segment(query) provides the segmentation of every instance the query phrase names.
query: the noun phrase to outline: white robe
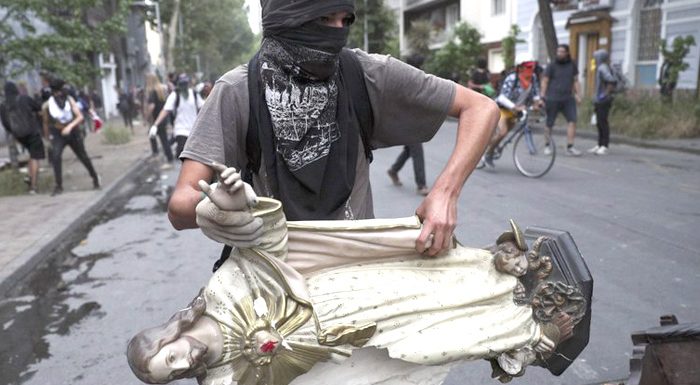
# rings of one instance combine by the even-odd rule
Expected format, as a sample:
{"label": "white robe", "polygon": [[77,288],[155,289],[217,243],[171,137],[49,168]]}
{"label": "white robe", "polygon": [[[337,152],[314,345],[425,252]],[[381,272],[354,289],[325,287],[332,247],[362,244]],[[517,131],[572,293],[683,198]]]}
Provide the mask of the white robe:
{"label": "white robe", "polygon": [[[230,310],[258,295],[266,298],[270,318],[280,320],[283,329],[288,330],[289,320],[309,315],[304,303],[311,303],[322,329],[340,325],[376,324],[376,330],[365,346],[385,349],[391,358],[422,365],[442,365],[459,360],[491,358],[503,352],[534,345],[539,341],[540,327],[533,319],[530,306],[517,306],[512,300],[517,278],[496,271],[491,252],[457,245],[437,258],[424,258],[413,249],[421,225],[415,217],[387,220],[285,222],[277,201],[261,199],[262,208],[257,214],[263,217],[266,227],[265,238],[256,253],[237,249],[214,275],[206,287],[207,314],[223,324],[241,323],[231,317],[255,319],[255,314],[240,315]],[[317,343],[318,328],[311,318],[285,336],[287,354],[300,356],[308,346],[310,359],[322,358],[342,365],[341,359],[350,353],[352,346],[325,347]],[[239,379],[246,362],[239,360],[236,365],[224,364],[210,369],[203,383],[209,385],[231,384],[237,369]],[[313,372],[296,379],[293,384],[315,383]],[[348,377],[362,372],[363,368],[354,367],[347,370]],[[435,368],[430,373],[446,375],[446,368]],[[275,384],[289,383],[280,380],[278,375]],[[228,352],[228,361],[237,353]],[[389,370],[384,377],[397,374]],[[405,371],[407,366],[400,364],[401,371]],[[334,364],[321,364],[326,368]]]}

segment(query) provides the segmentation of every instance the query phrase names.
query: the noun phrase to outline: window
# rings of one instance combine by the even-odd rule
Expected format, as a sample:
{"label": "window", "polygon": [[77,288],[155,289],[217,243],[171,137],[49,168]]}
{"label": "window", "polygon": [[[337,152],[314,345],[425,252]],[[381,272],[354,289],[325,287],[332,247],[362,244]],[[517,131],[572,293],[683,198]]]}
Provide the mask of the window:
{"label": "window", "polygon": [[640,11],[640,23],[638,51],[637,59],[640,61],[653,60],[657,60],[659,53],[659,46],[658,46],[661,35],[661,18],[662,16],[660,8],[645,8]]}
{"label": "window", "polygon": [[500,15],[504,13],[505,13],[505,1],[507,0],[492,0],[492,14],[493,16]]}

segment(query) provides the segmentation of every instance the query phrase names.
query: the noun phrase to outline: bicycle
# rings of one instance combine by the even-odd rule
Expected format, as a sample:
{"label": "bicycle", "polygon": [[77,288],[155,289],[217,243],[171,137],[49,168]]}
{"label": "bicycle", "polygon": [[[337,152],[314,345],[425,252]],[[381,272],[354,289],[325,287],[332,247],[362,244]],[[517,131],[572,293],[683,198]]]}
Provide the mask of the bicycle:
{"label": "bicycle", "polygon": [[[513,160],[516,168],[523,176],[534,178],[539,178],[546,174],[552,167],[554,163],[556,155],[556,147],[551,132],[548,136],[543,125],[530,125],[528,119],[531,108],[521,112],[518,117],[518,120],[515,126],[499,144],[494,151],[492,159],[495,160],[500,158],[506,146],[513,141],[515,141],[513,148]],[[485,162],[481,161],[477,166],[479,170],[485,166]]]}

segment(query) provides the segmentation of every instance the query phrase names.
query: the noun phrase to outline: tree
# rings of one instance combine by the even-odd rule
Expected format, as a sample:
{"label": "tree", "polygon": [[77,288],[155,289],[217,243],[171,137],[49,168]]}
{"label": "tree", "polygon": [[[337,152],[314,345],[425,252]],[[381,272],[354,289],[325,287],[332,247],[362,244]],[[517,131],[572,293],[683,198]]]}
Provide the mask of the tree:
{"label": "tree", "polygon": [[398,27],[396,23],[396,16],[393,11],[386,6],[383,0],[358,0],[356,3],[356,18],[355,22],[351,27],[348,45],[352,47],[364,48],[364,19],[367,14],[367,23],[368,51],[374,53],[389,54],[398,57],[399,55]]}
{"label": "tree", "polygon": [[693,35],[689,35],[684,37],[679,36],[674,39],[669,50],[666,39],[661,39],[659,45],[660,51],[664,59],[659,79],[660,91],[665,100],[671,101],[675,87],[676,87],[680,73],[686,70],[690,66],[684,60],[690,50],[690,47],[695,45],[695,41]]}
{"label": "tree", "polygon": [[407,34],[407,40],[409,48],[412,54],[420,55],[426,57],[428,57],[431,51],[429,47],[430,43],[432,27],[430,21],[426,20],[416,20],[411,23],[411,27]]}
{"label": "tree", "polygon": [[204,3],[194,0],[161,0],[161,20],[170,20],[168,27],[163,29],[166,36],[164,40],[170,42],[165,48],[168,59],[168,71],[178,70],[191,73],[198,70],[204,73],[205,77],[217,77],[238,65],[248,61],[255,49],[256,38],[250,29],[242,0],[210,0]]}
{"label": "tree", "polygon": [[480,43],[481,35],[478,30],[466,22],[461,22],[454,28],[453,35],[445,45],[434,53],[428,60],[426,64],[426,70],[441,77],[447,78],[463,83],[469,80],[471,70],[475,65],[478,58],[482,52],[481,41]]}
{"label": "tree", "polygon": [[526,41],[517,38],[521,31],[517,24],[512,24],[508,35],[504,38],[502,40],[504,66],[507,70],[511,68],[515,65],[515,52],[517,43],[522,43]]}
{"label": "tree", "polygon": [[[0,70],[4,77],[13,77],[32,69],[42,69],[77,85],[89,84],[100,71],[94,64],[95,54],[109,49],[109,37],[124,34],[129,2],[124,0],[118,2],[106,0],[0,0],[0,8],[5,12],[0,21]],[[38,26],[43,25],[47,27],[48,32],[40,32]]]}
{"label": "tree", "polygon": [[550,4],[550,0],[538,0],[540,23],[541,21],[549,59],[553,63],[556,57],[556,51],[558,44],[556,33],[553,21],[552,12]]}

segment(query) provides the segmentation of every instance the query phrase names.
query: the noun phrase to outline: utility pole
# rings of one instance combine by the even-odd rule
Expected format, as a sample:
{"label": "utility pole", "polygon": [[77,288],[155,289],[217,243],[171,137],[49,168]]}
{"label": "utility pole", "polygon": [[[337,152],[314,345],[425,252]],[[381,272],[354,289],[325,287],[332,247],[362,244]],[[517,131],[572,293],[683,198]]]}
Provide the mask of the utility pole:
{"label": "utility pole", "polygon": [[556,50],[558,43],[556,33],[554,26],[551,8],[548,0],[538,0],[540,20],[542,24],[543,32],[546,43],[548,56],[550,61],[553,62],[556,56]]}

